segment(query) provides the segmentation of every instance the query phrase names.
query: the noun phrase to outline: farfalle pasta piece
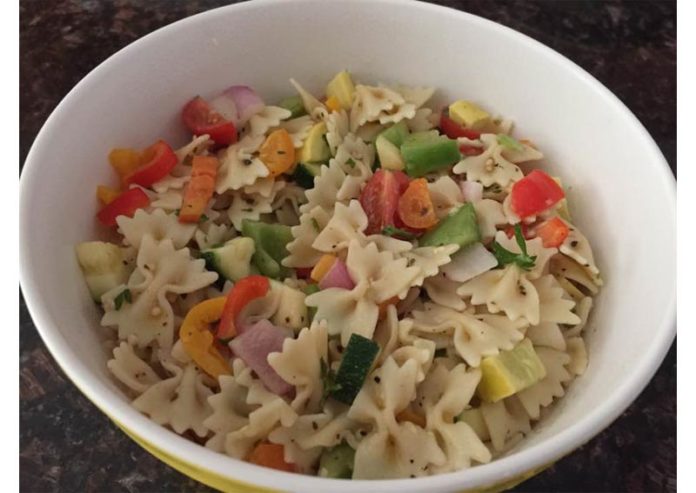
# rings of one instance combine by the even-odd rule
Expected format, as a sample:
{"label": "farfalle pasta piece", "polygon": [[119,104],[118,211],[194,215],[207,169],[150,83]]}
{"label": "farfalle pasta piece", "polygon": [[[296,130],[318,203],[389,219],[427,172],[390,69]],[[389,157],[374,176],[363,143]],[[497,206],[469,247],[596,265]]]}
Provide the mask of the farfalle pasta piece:
{"label": "farfalle pasta piece", "polygon": [[540,346],[547,347],[561,351],[566,351],[566,341],[562,332],[557,324],[552,322],[542,322],[539,324],[528,328],[525,335],[531,341],[534,346]]}
{"label": "farfalle pasta piece", "polygon": [[416,383],[419,371],[417,361],[410,360],[400,366],[391,358],[387,358],[383,365],[377,369],[369,376],[348,412],[348,417],[361,423],[371,424],[374,430],[358,444],[355,455],[353,479],[380,479],[423,476],[431,465],[443,465],[446,459],[432,431],[428,431],[408,421],[398,422],[395,416],[403,411],[416,396]]}
{"label": "farfalle pasta piece", "polygon": [[175,154],[179,163],[184,163],[190,156],[204,154],[214,143],[208,134],[204,134],[199,136],[194,136],[191,141],[182,147],[174,151]]}
{"label": "farfalle pasta piece", "polygon": [[366,244],[366,237],[362,232],[367,228],[368,220],[360,204],[357,200],[353,200],[346,206],[340,203],[336,204],[333,216],[328,223],[317,236],[312,244],[312,248],[322,252],[337,252],[346,249],[352,240],[357,240],[362,244]]}
{"label": "farfalle pasta piece", "polygon": [[225,452],[225,444],[227,435],[231,432],[236,431],[248,425],[249,421],[247,415],[253,410],[245,401],[247,388],[239,384],[233,375],[221,375],[218,379],[220,388],[219,392],[208,397],[208,402],[213,412],[203,423],[206,428],[212,432],[212,436],[206,441],[205,446],[217,452]]}
{"label": "farfalle pasta piece", "polygon": [[289,226],[295,226],[299,224],[300,212],[300,206],[306,202],[305,190],[299,186],[292,183],[287,183],[284,187],[280,189],[273,199],[272,206],[274,214],[278,223]]}
{"label": "farfalle pasta piece", "polygon": [[327,131],[325,135],[332,156],[335,156],[338,148],[349,133],[349,118],[347,113],[344,109],[329,113],[324,119],[325,124],[326,122]]}
{"label": "farfalle pasta piece", "polygon": [[510,442],[517,439],[531,431],[531,425],[530,418],[516,396],[511,397],[494,403],[482,403],[480,409],[493,449],[499,452],[504,450]]}
{"label": "farfalle pasta piece", "polygon": [[386,358],[389,357],[399,344],[398,331],[399,325],[397,310],[394,305],[389,305],[386,310],[385,316],[378,322],[373,335],[373,339],[378,345],[380,349],[376,359],[376,366],[381,365]]}
{"label": "farfalle pasta piece", "polygon": [[448,215],[451,209],[457,207],[462,204],[464,200],[461,189],[457,183],[449,176],[445,175],[437,178],[434,182],[428,183],[428,189],[438,220]]}
{"label": "farfalle pasta piece", "polygon": [[535,347],[535,351],[543,364],[546,371],[546,377],[532,386],[518,393],[517,396],[529,416],[533,419],[539,419],[540,415],[540,409],[551,404],[554,398],[562,397],[565,392],[563,385],[571,380],[572,376],[566,367],[570,363],[571,359],[567,353],[544,347]]}
{"label": "farfalle pasta piece", "polygon": [[221,162],[216,183],[216,193],[221,194],[229,190],[238,190],[245,186],[252,185],[259,179],[269,176],[269,171],[265,164],[257,157],[253,155],[259,148],[264,140],[263,134],[256,136],[245,136],[238,142],[228,147],[220,156]]}
{"label": "farfalle pasta piece", "polygon": [[[526,247],[528,255],[535,257],[534,267],[525,274],[529,280],[534,280],[540,278],[545,271],[548,261],[557,253],[557,249],[552,247],[548,248],[543,246],[543,242],[541,238],[535,238],[530,240],[526,240]],[[517,254],[521,253],[521,249],[517,243],[515,237],[510,238],[502,231],[498,231],[495,236],[496,242],[506,249]]]}
{"label": "farfalle pasta piece", "polygon": [[[381,115],[386,115],[406,102],[401,94],[391,89],[384,87],[379,87],[356,84],[355,91],[350,116],[351,131],[354,132],[361,126],[369,122],[379,121]],[[415,106],[411,104],[414,113],[415,115]]]}
{"label": "farfalle pasta piece", "polygon": [[566,324],[577,324],[582,321],[577,314],[573,313],[575,302],[564,297],[564,291],[557,282],[553,275],[547,275],[533,281],[539,298],[539,320],[542,322],[548,322]]}
{"label": "farfalle pasta piece", "polygon": [[511,264],[503,269],[495,269],[480,275],[461,285],[457,290],[457,294],[465,298],[470,296],[470,303],[474,305],[485,305],[490,313],[504,312],[510,320],[517,320],[522,318],[532,325],[539,323],[539,299],[536,289],[523,270],[515,264]]}
{"label": "farfalle pasta piece", "polygon": [[422,87],[399,85],[390,87],[394,90],[401,94],[405,101],[414,105],[416,109],[418,109],[430,100],[435,92],[435,88],[426,86]]}
{"label": "farfalle pasta piece", "polygon": [[140,394],[144,392],[153,385],[161,381],[161,379],[148,363],[147,363],[136,354],[132,344],[127,341],[121,341],[119,345],[113,349],[113,358],[107,362],[107,367],[116,378],[127,387],[138,394]]}
{"label": "farfalle pasta piece", "polygon": [[511,183],[523,178],[523,174],[516,163],[526,161],[542,159],[543,155],[526,144],[520,144],[525,148],[525,152],[511,153],[507,148],[500,144],[495,134],[484,134],[479,138],[484,145],[484,152],[479,155],[466,157],[453,167],[453,172],[457,174],[465,174],[468,180],[481,182],[486,187],[496,184],[504,188],[508,187]]}
{"label": "farfalle pasta piece", "polygon": [[289,134],[295,148],[301,148],[311,129],[314,124],[312,119],[308,114],[303,116],[291,119],[280,122],[279,127],[286,130]]}
{"label": "farfalle pasta piece", "polygon": [[323,254],[322,252],[314,249],[312,245],[319,234],[327,225],[331,217],[330,213],[320,206],[316,206],[300,216],[300,224],[291,228],[293,239],[286,247],[289,253],[282,261],[283,266],[294,268],[304,268],[313,267]]}
{"label": "farfalle pasta piece", "polygon": [[248,424],[227,434],[225,440],[225,450],[228,455],[237,458],[246,457],[248,453],[256,442],[266,438],[271,431],[278,426],[288,427],[293,425],[298,416],[290,405],[281,397],[267,390],[260,380],[254,378],[251,371],[238,357],[233,363],[233,374],[238,384],[247,388],[246,403],[255,409],[248,414]]}
{"label": "farfalle pasta piece", "polygon": [[325,117],[328,113],[326,106],[322,103],[294,79],[290,78],[290,82],[297,91],[301,98],[306,112],[313,118],[318,119]]}
{"label": "farfalle pasta piece", "polygon": [[567,340],[566,347],[567,354],[569,355],[570,359],[567,365],[568,370],[574,375],[577,376],[582,375],[586,370],[588,363],[587,351],[584,339],[581,337],[572,337]]}
{"label": "farfalle pasta piece", "polygon": [[425,339],[415,339],[411,344],[402,346],[394,350],[390,355],[399,366],[403,366],[408,361],[414,361],[418,364],[419,370],[416,377],[416,383],[422,382],[428,373],[433,363],[434,354],[436,349],[436,345],[433,341]]}
{"label": "farfalle pasta piece", "polygon": [[374,242],[363,246],[356,240],[352,240],[349,245],[346,266],[355,286],[352,290],[333,288],[322,290],[305,298],[307,306],[318,307],[314,320],[327,320],[330,334],[341,334],[343,345],[347,344],[351,334],[356,333],[370,338],[377,322],[379,304],[393,297],[403,298],[420,271],[418,267],[408,267],[406,258],[395,258],[391,252],[385,251],[379,252]]}
{"label": "farfalle pasta piece", "polygon": [[116,219],[119,229],[129,244],[138,249],[145,234],[151,236],[154,240],[159,241],[170,238],[175,248],[182,248],[191,240],[196,230],[196,224],[183,224],[178,221],[178,217],[174,214],[168,214],[164,211],[160,209],[156,209],[149,213],[142,209],[138,209],[132,218],[124,215],[120,216]]}
{"label": "farfalle pasta piece", "polygon": [[250,117],[248,124],[248,136],[255,137],[262,137],[268,133],[270,129],[280,126],[281,122],[288,119],[292,114],[289,110],[280,107],[266,105],[261,111]]}
{"label": "farfalle pasta piece", "polygon": [[268,197],[261,193],[238,193],[234,194],[230,206],[227,211],[228,218],[236,230],[241,231],[243,222],[246,219],[255,221],[259,220],[262,214],[272,213],[273,209],[272,205],[277,193],[285,186],[286,182],[279,180],[274,182]]}
{"label": "farfalle pasta piece", "polygon": [[428,131],[438,126],[439,122],[439,117],[429,108],[420,108],[415,111],[414,117],[406,121],[407,126],[411,132],[421,132]]}
{"label": "farfalle pasta piece", "polygon": [[234,237],[235,233],[233,229],[223,224],[216,224],[210,221],[207,221],[195,231],[194,238],[199,250],[205,250],[224,243]]}
{"label": "farfalle pasta piece", "polygon": [[474,207],[478,221],[479,229],[483,242],[488,242],[496,236],[497,232],[497,226],[501,226],[508,223],[507,219],[503,211],[503,207],[498,201],[490,199],[483,199],[474,203]]}
{"label": "farfalle pasta piece", "polygon": [[456,350],[463,360],[472,366],[476,367],[480,365],[481,358],[485,356],[497,355],[500,350],[511,350],[524,336],[522,330],[526,325],[521,321],[513,322],[503,316],[493,315],[473,315],[430,303],[426,303],[423,310],[414,310],[409,319],[402,320],[399,325],[400,339],[404,344],[413,341],[414,337],[431,338],[443,337],[452,342]]}
{"label": "farfalle pasta piece", "polygon": [[328,336],[325,324],[317,323],[308,328],[302,329],[296,339],[285,339],[282,352],[269,354],[268,361],[271,367],[287,382],[295,386],[295,396],[291,404],[296,411],[311,412],[317,412],[322,398],[323,386],[320,361],[324,361],[328,365]]}
{"label": "farfalle pasta piece", "polygon": [[576,261],[565,255],[561,254],[557,254],[551,258],[549,269],[550,273],[556,276],[579,285],[592,295],[596,295],[599,291],[599,287],[589,273],[580,266]]}
{"label": "farfalle pasta piece", "polygon": [[462,298],[456,294],[456,290],[461,284],[447,278],[442,272],[434,276],[426,278],[423,283],[423,287],[431,300],[435,303],[458,311],[462,311],[466,308],[466,304]]}
{"label": "farfalle pasta piece", "polygon": [[339,444],[344,440],[354,441],[353,435],[357,424],[347,417],[347,411],[340,411],[332,406],[327,404],[321,412],[299,416],[293,425],[289,427],[278,427],[269,434],[269,441],[273,443],[282,444],[284,448],[286,461],[294,464],[303,474],[312,472],[323,450],[327,449]]}
{"label": "farfalle pasta piece", "polygon": [[442,473],[470,467],[472,462],[485,463],[491,461],[491,453],[468,424],[454,419],[468,406],[481,377],[480,369],[467,370],[465,364],[459,364],[451,369],[438,361],[434,366],[427,378],[419,388],[419,392],[426,417],[426,428],[435,434],[446,458],[443,464],[430,466],[430,473]]}
{"label": "farfalle pasta piece", "polygon": [[203,383],[204,376],[192,363],[183,368],[169,364],[167,370],[173,372],[173,376],[151,386],[133,402],[133,406],[140,411],[149,416],[152,420],[161,425],[169,425],[175,431],[180,434],[190,430],[200,437],[205,437],[209,431],[203,422],[211,415],[212,410],[207,400],[213,392]]}
{"label": "farfalle pasta piece", "polygon": [[569,229],[569,233],[567,237],[559,247],[560,253],[574,260],[589,276],[594,284],[598,286],[602,286],[603,282],[600,276],[600,272],[595,263],[593,252],[588,240],[574,225],[568,223]]}
{"label": "farfalle pasta piece", "polygon": [[[205,287],[216,281],[218,277],[216,273],[206,271],[204,259],[191,259],[188,249],[176,250],[169,238],[158,243],[150,235],[145,235],[142,240],[136,263],[136,267],[126,286],[117,287],[103,295],[102,301],[106,311],[100,323],[104,326],[113,326],[118,327],[119,338],[126,339],[131,335],[135,336],[139,347],[147,346],[156,339],[160,348],[170,348],[173,342],[174,320],[172,308],[166,295],[189,293]],[[125,288],[129,289],[132,302],[124,302],[120,309],[116,309],[114,300]]]}
{"label": "farfalle pasta piece", "polygon": [[580,318],[580,322],[572,326],[563,332],[566,338],[580,336],[587,323],[593,304],[593,299],[588,296],[580,300],[575,306],[574,313]]}
{"label": "farfalle pasta piece", "polygon": [[426,278],[437,275],[441,266],[448,264],[451,260],[451,256],[459,249],[459,245],[454,244],[432,247],[419,247],[402,253],[402,256],[408,260],[407,265],[410,267],[417,267],[420,271],[418,276],[411,282],[411,286],[421,286]]}

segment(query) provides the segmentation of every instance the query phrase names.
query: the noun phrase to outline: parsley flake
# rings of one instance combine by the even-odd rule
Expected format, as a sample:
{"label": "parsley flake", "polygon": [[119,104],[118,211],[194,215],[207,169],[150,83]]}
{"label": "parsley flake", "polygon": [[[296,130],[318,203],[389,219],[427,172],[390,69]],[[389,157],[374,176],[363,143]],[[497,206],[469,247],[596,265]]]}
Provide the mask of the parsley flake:
{"label": "parsley flake", "polygon": [[386,236],[394,237],[398,237],[404,239],[411,240],[416,238],[416,235],[410,232],[396,227],[392,225],[388,225],[382,229],[381,233]]}
{"label": "parsley flake", "polygon": [[518,223],[514,228],[514,230],[516,241],[522,253],[514,253],[506,249],[495,240],[492,245],[494,255],[498,261],[498,268],[502,267],[506,265],[514,263],[521,268],[525,270],[530,270],[535,267],[536,256],[530,256],[527,251],[526,242],[522,233],[521,227]]}
{"label": "parsley flake", "polygon": [[114,300],[115,308],[117,311],[120,310],[124,302],[131,303],[132,301],[132,297],[131,293],[129,289],[125,289],[120,293],[118,294]]}
{"label": "parsley flake", "polygon": [[508,135],[504,134],[497,134],[497,140],[499,144],[508,149],[515,151],[523,151],[524,147],[518,140]]}
{"label": "parsley flake", "polygon": [[323,358],[320,361],[320,371],[321,379],[323,384],[323,388],[322,397],[320,405],[323,406],[324,401],[325,402],[329,395],[341,389],[343,387],[340,384],[336,383],[336,374],[330,367]]}

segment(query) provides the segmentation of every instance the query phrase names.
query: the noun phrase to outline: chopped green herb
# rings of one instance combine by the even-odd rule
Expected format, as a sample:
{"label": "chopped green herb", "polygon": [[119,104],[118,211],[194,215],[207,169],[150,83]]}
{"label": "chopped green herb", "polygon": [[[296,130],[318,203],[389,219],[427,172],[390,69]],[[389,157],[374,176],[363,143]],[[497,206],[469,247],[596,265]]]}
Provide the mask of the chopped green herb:
{"label": "chopped green herb", "polygon": [[523,151],[524,147],[519,141],[512,137],[508,135],[504,134],[497,134],[497,140],[499,144],[508,149],[516,151]]}
{"label": "chopped green herb", "polygon": [[181,209],[175,209],[175,211],[174,212],[176,216],[179,216],[180,214]]}
{"label": "chopped green herb", "polygon": [[319,225],[319,224],[315,218],[311,218],[311,222],[314,229],[318,232],[322,231]]}
{"label": "chopped green herb", "polygon": [[323,358],[320,361],[320,374],[323,385],[322,399],[321,400],[320,406],[323,406],[323,404],[331,393],[341,390],[341,385],[336,382],[336,374],[330,367]]}
{"label": "chopped green herb", "polygon": [[208,216],[204,214],[202,214],[199,219],[199,223],[201,223],[209,220]]}
{"label": "chopped green herb", "polygon": [[120,310],[124,302],[131,303],[132,299],[131,293],[129,289],[125,289],[120,293],[118,294],[114,300],[115,308],[116,310]]}
{"label": "chopped green herb", "polygon": [[416,238],[416,235],[410,232],[396,227],[391,225],[388,225],[382,229],[382,235],[389,236],[394,237],[394,236],[409,240]]}
{"label": "chopped green herb", "polygon": [[356,164],[354,160],[351,158],[349,158],[346,162],[346,164],[352,168],[354,168]]}
{"label": "chopped green herb", "polygon": [[535,267],[536,256],[529,256],[527,251],[526,244],[520,225],[518,223],[514,228],[516,241],[522,253],[518,254],[512,252],[504,248],[495,240],[492,245],[494,255],[498,261],[498,267],[502,267],[508,264],[514,263],[524,270],[530,270]]}

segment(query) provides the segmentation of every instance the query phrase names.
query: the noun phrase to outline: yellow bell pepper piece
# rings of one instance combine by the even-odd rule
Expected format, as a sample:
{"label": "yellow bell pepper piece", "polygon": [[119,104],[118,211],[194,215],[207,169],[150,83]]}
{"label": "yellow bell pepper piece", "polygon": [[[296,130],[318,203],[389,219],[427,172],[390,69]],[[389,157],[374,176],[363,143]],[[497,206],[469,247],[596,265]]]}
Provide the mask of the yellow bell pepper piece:
{"label": "yellow bell pepper piece", "polygon": [[318,283],[325,276],[333,265],[337,258],[333,255],[329,254],[325,254],[317,263],[312,270],[310,274],[311,279]]}
{"label": "yellow bell pepper piece", "polygon": [[99,201],[102,205],[107,205],[112,202],[115,198],[119,196],[121,192],[118,190],[100,184],[97,188],[96,194]]}
{"label": "yellow bell pepper piece", "polygon": [[108,158],[111,165],[117,173],[122,181],[131,173],[141,165],[141,153],[135,149],[127,148],[117,148],[110,151]]}
{"label": "yellow bell pepper piece", "polygon": [[187,314],[180,328],[180,338],[186,352],[200,368],[216,380],[221,375],[231,375],[231,370],[228,362],[214,346],[214,337],[209,328],[209,324],[219,319],[222,315],[226,300],[226,296],[222,296],[201,302],[193,307]]}
{"label": "yellow bell pepper piece", "polygon": [[329,97],[328,97],[325,103],[326,106],[332,113],[341,109],[341,104],[337,97],[333,96]]}

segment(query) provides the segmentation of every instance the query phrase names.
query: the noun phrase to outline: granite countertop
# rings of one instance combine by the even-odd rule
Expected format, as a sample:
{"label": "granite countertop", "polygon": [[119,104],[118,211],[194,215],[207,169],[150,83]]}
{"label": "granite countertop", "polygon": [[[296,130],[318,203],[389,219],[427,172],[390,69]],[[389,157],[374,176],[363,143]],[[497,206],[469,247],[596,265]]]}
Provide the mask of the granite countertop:
{"label": "granite countertop", "polygon": [[[564,54],[598,78],[634,112],[655,139],[676,174],[676,1],[653,1],[449,0],[437,2],[479,15],[521,31]],[[94,492],[115,491],[174,491],[199,492],[212,490],[178,473],[148,454],[118,429],[73,386],[56,365],[38,335],[20,293],[20,488],[27,492],[80,491]],[[24,0],[20,1],[20,138],[21,166],[36,135],[51,111],[69,90],[96,65],[127,44],[160,27],[190,15],[228,3],[221,0]],[[606,431],[538,476],[516,487],[513,491],[676,491],[676,346],[675,342],[653,380],[632,406]]]}

